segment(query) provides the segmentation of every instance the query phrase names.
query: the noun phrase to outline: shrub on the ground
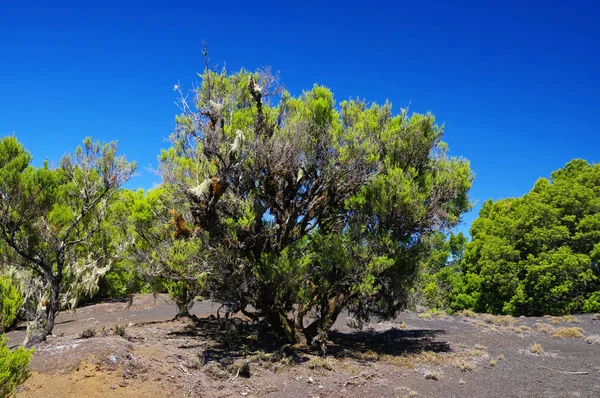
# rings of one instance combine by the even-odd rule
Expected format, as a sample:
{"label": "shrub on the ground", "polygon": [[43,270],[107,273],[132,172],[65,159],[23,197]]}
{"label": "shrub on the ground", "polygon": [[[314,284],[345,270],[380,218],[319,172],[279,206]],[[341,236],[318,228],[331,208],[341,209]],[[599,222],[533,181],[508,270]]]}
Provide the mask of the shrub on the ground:
{"label": "shrub on the ground", "polygon": [[27,350],[23,348],[19,348],[15,350],[10,350],[6,344],[6,339],[4,336],[0,336],[0,397],[7,397],[12,396],[16,387],[26,381],[29,376],[28,366],[32,356],[33,350]]}
{"label": "shrub on the ground", "polygon": [[597,291],[592,294],[586,301],[583,307],[583,311],[586,312],[599,312],[600,310],[600,291]]}
{"label": "shrub on the ground", "polygon": [[583,329],[578,327],[565,327],[557,329],[550,333],[554,337],[576,338],[580,338],[584,337]]}
{"label": "shrub on the ground", "polygon": [[545,352],[541,344],[537,343],[536,343],[529,345],[529,350],[530,352],[541,356],[545,355]]}
{"label": "shrub on the ground", "polygon": [[119,298],[128,296],[129,294],[138,293],[142,291],[144,284],[144,279],[140,274],[136,272],[135,267],[124,261],[120,261],[112,267],[112,269],[102,277],[99,282],[99,296],[107,298]]}
{"label": "shrub on the ground", "polygon": [[13,326],[17,318],[17,312],[22,303],[23,300],[18,290],[11,282],[9,278],[0,276],[0,332],[8,329]]}

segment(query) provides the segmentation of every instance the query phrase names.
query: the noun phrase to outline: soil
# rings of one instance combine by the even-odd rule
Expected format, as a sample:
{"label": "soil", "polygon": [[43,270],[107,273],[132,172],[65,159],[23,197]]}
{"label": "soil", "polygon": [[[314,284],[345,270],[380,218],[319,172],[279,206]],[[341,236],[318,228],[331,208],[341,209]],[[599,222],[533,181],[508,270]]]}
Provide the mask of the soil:
{"label": "soil", "polygon": [[[351,319],[341,315],[331,334],[326,356],[322,357],[318,351],[278,345],[273,336],[240,318],[216,319],[218,305],[208,302],[197,302],[192,311],[196,318],[172,320],[178,310],[165,296],[137,295],[130,309],[122,302],[96,304],[78,309],[76,314],[64,313],[59,316],[53,335],[37,347],[30,367],[32,377],[18,389],[17,397],[263,397],[596,397],[600,396],[600,316],[591,314],[560,318],[518,318],[483,315],[467,316],[405,312],[392,322],[372,322],[359,331],[350,327]],[[23,341],[24,332],[22,328],[7,335],[13,347]]]}

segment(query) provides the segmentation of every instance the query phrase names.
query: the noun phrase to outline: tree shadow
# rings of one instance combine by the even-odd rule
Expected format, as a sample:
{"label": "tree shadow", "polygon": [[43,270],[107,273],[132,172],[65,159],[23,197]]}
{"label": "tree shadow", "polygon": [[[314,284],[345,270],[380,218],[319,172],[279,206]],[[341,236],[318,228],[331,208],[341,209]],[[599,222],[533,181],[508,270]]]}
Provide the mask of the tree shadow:
{"label": "tree shadow", "polygon": [[426,351],[430,351],[438,353],[451,351],[449,343],[444,341],[435,341],[435,337],[446,334],[444,330],[415,329],[411,330],[407,330],[394,328],[383,331],[366,331],[342,332],[332,331],[329,335],[330,344],[327,351],[336,357],[356,357],[366,353],[373,353],[379,356],[384,355],[400,356],[418,353]]}
{"label": "tree shadow", "polygon": [[[168,335],[174,338],[188,337],[198,339],[198,344],[184,343],[178,347],[182,349],[198,350],[201,361],[205,364],[212,360],[226,367],[239,359],[250,358],[257,355],[267,355],[274,362],[284,358],[295,363],[302,363],[317,355],[322,355],[319,347],[303,347],[282,343],[266,325],[248,322],[240,318],[220,319],[191,317],[191,322],[181,330],[171,331]],[[434,340],[439,336],[445,334],[444,330],[413,329],[409,330],[393,328],[383,331],[362,331],[344,332],[332,331],[329,335],[326,355],[338,358],[362,358],[365,353],[373,353],[378,357],[382,355],[403,356],[428,351],[439,353],[451,351],[448,342]]]}

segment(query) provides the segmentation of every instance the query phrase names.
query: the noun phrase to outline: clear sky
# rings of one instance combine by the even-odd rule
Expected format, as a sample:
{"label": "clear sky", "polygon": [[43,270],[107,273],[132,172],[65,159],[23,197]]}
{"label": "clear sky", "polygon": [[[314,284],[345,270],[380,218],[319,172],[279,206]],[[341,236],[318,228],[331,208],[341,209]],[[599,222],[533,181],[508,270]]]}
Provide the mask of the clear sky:
{"label": "clear sky", "polygon": [[[0,11],[0,135],[16,134],[40,165],[44,159],[57,160],[67,151],[72,151],[87,135],[106,141],[118,139],[120,151],[139,163],[139,174],[127,186],[149,188],[159,179],[145,168],[156,164],[156,157],[174,126],[176,92],[172,88],[179,81],[187,89],[199,81],[196,73],[202,71],[202,40],[209,43],[211,63],[225,65],[231,71],[269,66],[280,71],[283,84],[296,96],[316,82],[330,87],[339,101],[357,96],[378,103],[390,98],[396,110],[409,104],[414,112],[432,111],[445,126],[451,155],[469,158],[476,177],[470,197],[480,205],[484,200],[524,195],[538,178],[549,174],[575,157],[598,163],[600,159],[600,1],[433,1],[419,0],[397,1],[289,2],[219,1],[117,1],[87,2],[4,0]],[[478,209],[464,217],[463,230],[467,230]]]}

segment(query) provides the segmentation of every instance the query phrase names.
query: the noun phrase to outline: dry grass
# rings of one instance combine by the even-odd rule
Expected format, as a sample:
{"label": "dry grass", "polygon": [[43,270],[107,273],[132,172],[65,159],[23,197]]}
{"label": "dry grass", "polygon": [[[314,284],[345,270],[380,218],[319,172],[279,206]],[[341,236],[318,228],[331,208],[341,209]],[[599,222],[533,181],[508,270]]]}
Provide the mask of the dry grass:
{"label": "dry grass", "polygon": [[594,313],[594,317],[596,320],[600,320],[600,313],[596,313],[595,315]]}
{"label": "dry grass", "polygon": [[222,380],[229,379],[230,375],[221,365],[214,361],[211,361],[204,365],[202,369],[204,373],[211,378],[215,380]]}
{"label": "dry grass", "polygon": [[427,371],[424,376],[426,380],[432,380],[439,381],[441,377],[440,373],[435,371]]}
{"label": "dry grass", "polygon": [[416,364],[436,366],[452,366],[464,372],[475,370],[477,358],[489,358],[486,347],[482,346],[476,346],[471,349],[459,352],[444,352],[424,351],[418,354],[396,355],[381,355],[382,362],[411,369],[414,369]]}
{"label": "dry grass", "polygon": [[497,356],[497,360],[505,360],[505,358],[504,354],[501,354]]}
{"label": "dry grass", "polygon": [[538,343],[534,343],[529,346],[529,351],[534,354],[542,356],[546,355],[545,354],[545,352],[542,346]]}
{"label": "dry grass", "polygon": [[518,319],[511,316],[485,314],[480,317],[482,318],[485,322],[491,324],[499,326],[513,326],[520,321]]}
{"label": "dry grass", "polygon": [[581,322],[578,318],[573,315],[563,315],[562,318],[564,322],[575,323],[579,323]]}
{"label": "dry grass", "polygon": [[553,329],[549,326],[539,322],[534,325],[538,332],[543,333],[548,333]]}
{"label": "dry grass", "polygon": [[377,353],[371,350],[367,350],[359,353],[357,353],[356,358],[364,361],[371,362],[376,362],[376,361],[380,360],[380,355]]}
{"label": "dry grass", "polygon": [[563,327],[561,328],[556,329],[550,333],[552,337],[563,338],[583,338],[584,336],[583,329],[578,327]]}
{"label": "dry grass", "polygon": [[546,315],[547,316],[543,316],[548,319],[550,324],[553,325],[558,325],[562,323],[579,323],[582,321],[573,315],[556,316],[552,316]]}
{"label": "dry grass", "polygon": [[470,310],[465,309],[457,313],[457,315],[467,317],[478,318],[478,314]]}
{"label": "dry grass", "polygon": [[431,320],[432,318],[432,314],[430,313],[422,313],[418,315],[419,319],[426,320]]}
{"label": "dry grass", "polygon": [[600,344],[600,335],[591,335],[586,338],[586,342],[589,344]]}
{"label": "dry grass", "polygon": [[407,325],[403,320],[402,323],[398,326],[402,329],[404,329],[408,326]]}
{"label": "dry grass", "polygon": [[417,396],[418,394],[417,392],[413,390],[408,387],[400,387],[395,390],[406,393],[401,397],[406,398]]}
{"label": "dry grass", "polygon": [[330,371],[334,370],[334,366],[328,358],[317,357],[313,357],[308,361],[308,365],[311,369],[316,370],[325,370]]}
{"label": "dry grass", "polygon": [[247,357],[247,360],[251,363],[266,369],[276,372],[292,365],[293,363],[293,359],[289,357],[282,355],[278,353],[267,353],[263,351],[259,351],[255,354]]}
{"label": "dry grass", "polygon": [[469,372],[475,370],[476,367],[474,363],[472,362],[462,360],[458,360],[454,366],[455,367],[459,369],[463,372]]}
{"label": "dry grass", "polygon": [[447,313],[446,312],[442,310],[440,310],[432,312],[432,315],[440,319],[447,319],[448,317]]}
{"label": "dry grass", "polygon": [[89,328],[85,330],[79,335],[80,338],[85,339],[91,338],[95,337],[97,333],[96,332],[95,328]]}
{"label": "dry grass", "polygon": [[125,325],[120,325],[116,324],[114,328],[114,333],[124,338],[126,337],[126,330],[127,326]]}

